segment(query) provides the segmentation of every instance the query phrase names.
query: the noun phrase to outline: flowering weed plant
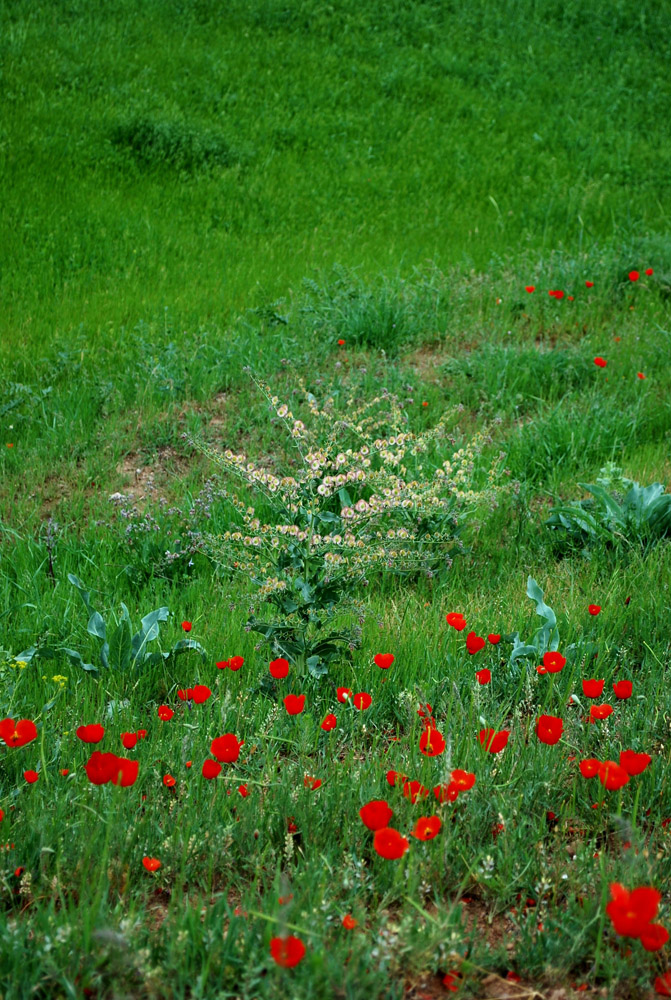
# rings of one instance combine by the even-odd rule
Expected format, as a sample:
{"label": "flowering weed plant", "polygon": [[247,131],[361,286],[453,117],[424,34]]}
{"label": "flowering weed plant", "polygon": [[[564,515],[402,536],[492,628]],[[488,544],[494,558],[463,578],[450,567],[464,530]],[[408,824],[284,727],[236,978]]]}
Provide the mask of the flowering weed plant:
{"label": "flowering weed plant", "polygon": [[236,519],[228,531],[206,538],[206,547],[218,563],[249,578],[257,588],[257,597],[275,610],[272,618],[249,617],[248,628],[261,634],[274,652],[305,663],[313,676],[326,674],[329,662],[358,644],[358,628],[342,627],[344,617],[360,610],[355,591],[383,571],[405,575],[423,573],[430,577],[451,565],[453,552],[461,548],[460,534],[468,518],[485,505],[495,503],[502,471],[501,455],[483,469],[482,451],[490,439],[484,430],[458,449],[449,431],[460,407],[447,409],[433,427],[417,434],[409,429],[407,415],[395,395],[383,391],[365,404],[350,397],[339,411],[335,391],[320,404],[301,379],[298,391],[304,414],[309,411],[309,426],[260,379],[252,376],[257,387],[265,395],[274,417],[282,423],[299,455],[299,467],[289,475],[275,475],[258,462],[227,448],[222,454],[194,440],[229,479],[234,478],[257,499],[258,507],[249,504],[239,493],[222,486],[219,494],[234,508]]}

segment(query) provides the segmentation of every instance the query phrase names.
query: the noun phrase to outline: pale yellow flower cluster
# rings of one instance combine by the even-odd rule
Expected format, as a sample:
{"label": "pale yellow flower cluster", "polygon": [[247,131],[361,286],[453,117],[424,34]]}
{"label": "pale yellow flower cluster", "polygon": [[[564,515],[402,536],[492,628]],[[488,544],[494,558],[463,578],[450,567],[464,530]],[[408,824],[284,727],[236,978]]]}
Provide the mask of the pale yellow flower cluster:
{"label": "pale yellow flower cluster", "polygon": [[490,439],[483,431],[444,458],[439,453],[454,443],[450,430],[461,408],[451,406],[431,429],[417,433],[408,430],[407,416],[395,397],[385,392],[364,403],[349,398],[342,413],[336,412],[334,396],[328,396],[321,407],[300,379],[298,385],[314,423],[308,428],[263,380],[254,379],[270,404],[272,413],[284,423],[300,455],[300,466],[294,475],[281,477],[231,449],[219,454],[194,441],[227,474],[234,476],[268,501],[276,516],[264,523],[249,502],[226,490],[222,491],[238,514],[238,525],[210,540],[216,558],[255,579],[264,598],[286,588],[288,579],[299,571],[278,568],[281,555],[299,551],[322,559],[325,581],[345,575],[363,578],[375,567],[426,568],[454,541],[456,525],[483,503],[492,503],[501,487],[502,457],[498,456],[490,465],[482,487],[477,487],[479,457]]}

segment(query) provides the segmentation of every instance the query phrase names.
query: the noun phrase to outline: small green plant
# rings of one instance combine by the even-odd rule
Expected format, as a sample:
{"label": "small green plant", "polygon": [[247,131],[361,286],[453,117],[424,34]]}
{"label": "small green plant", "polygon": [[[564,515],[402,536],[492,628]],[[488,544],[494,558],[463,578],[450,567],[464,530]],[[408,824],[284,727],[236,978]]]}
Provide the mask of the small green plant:
{"label": "small green plant", "polygon": [[344,647],[357,647],[360,628],[341,628],[336,619],[362,611],[354,597],[357,587],[367,585],[372,574],[383,571],[404,574],[423,572],[430,576],[451,564],[451,553],[460,546],[459,531],[480,505],[495,500],[502,456],[493,459],[482,486],[478,458],[489,438],[484,431],[444,459],[445,445],[451,442],[447,427],[459,408],[447,410],[432,429],[416,434],[407,429],[407,416],[395,396],[386,392],[365,403],[349,398],[342,411],[336,413],[334,393],[320,408],[314,396],[300,383],[314,426],[308,429],[264,382],[254,379],[270,404],[274,418],[283,422],[300,455],[301,467],[295,475],[277,476],[229,449],[221,454],[196,441],[192,441],[230,477],[237,477],[259,500],[261,512],[223,486],[218,494],[235,508],[237,520],[228,531],[203,539],[215,562],[245,576],[257,586],[257,597],[276,610],[270,621],[251,616],[246,627],[261,634],[274,652],[305,664],[313,676],[322,676]]}
{"label": "small green plant", "polygon": [[545,524],[556,531],[561,531],[570,544],[580,544],[586,548],[598,541],[608,544],[646,545],[671,535],[671,496],[660,483],[653,483],[646,487],[621,475],[621,469],[611,463],[601,470],[601,475],[596,484],[578,483],[592,496],[579,501],[553,507]]}
{"label": "small green plant", "polygon": [[512,668],[518,659],[529,657],[538,658],[548,651],[556,651],[559,646],[559,634],[555,612],[545,603],[543,591],[535,579],[529,575],[526,591],[528,597],[536,604],[536,614],[544,620],[544,624],[539,627],[530,641],[525,643],[520,637],[519,632],[505,636],[504,640],[512,643],[512,648],[509,659],[509,664]]}
{"label": "small green plant", "polygon": [[[100,664],[105,669],[125,671],[131,668],[138,669],[151,667],[180,654],[195,650],[205,659],[206,653],[202,646],[193,639],[181,639],[168,651],[151,651],[147,648],[149,643],[159,638],[160,623],[168,620],[170,610],[166,607],[160,607],[142,618],[139,630],[133,634],[128,608],[121,602],[121,615],[115,623],[108,625],[100,614],[91,604],[89,591],[78,577],[70,573],[67,578],[79,592],[90,616],[87,627],[88,633],[102,641],[100,652]],[[31,647],[17,654],[13,660],[26,664],[35,659],[55,659],[65,657],[74,665],[94,674],[98,674],[98,668],[92,663],[86,662],[79,651],[66,647],[55,647],[45,645]]]}

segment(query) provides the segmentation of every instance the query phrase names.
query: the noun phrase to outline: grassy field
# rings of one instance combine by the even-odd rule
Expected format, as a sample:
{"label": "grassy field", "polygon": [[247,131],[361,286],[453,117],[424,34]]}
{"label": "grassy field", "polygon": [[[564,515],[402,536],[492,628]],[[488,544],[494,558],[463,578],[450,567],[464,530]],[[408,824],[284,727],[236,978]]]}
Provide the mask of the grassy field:
{"label": "grassy field", "polygon": [[[0,722],[0,995],[15,998],[385,998],[640,998],[671,994],[671,950],[649,950],[611,917],[609,886],[654,887],[662,894],[657,922],[671,929],[671,809],[668,683],[671,551],[662,527],[606,513],[581,535],[547,527],[551,508],[584,499],[599,478],[620,505],[629,481],[667,484],[671,477],[671,187],[669,4],[369,2],[69,3],[1,6],[0,421],[0,719],[34,721],[36,734]],[[336,456],[357,407],[381,395],[380,435],[391,435],[390,396],[404,429],[418,436],[442,427],[424,457],[406,455],[407,475],[421,481],[481,432],[485,448],[466,475],[479,497],[454,501],[460,528],[428,573],[380,566],[330,608],[299,582],[308,630],[341,626],[350,637],[331,661],[291,653],[288,678],[272,680],[268,663],[287,653],[287,629],[266,645],[248,622],[270,614],[248,572],[234,573],[220,538],[240,520],[220,494],[231,481],[210,454],[232,448],[277,477],[298,475],[302,453],[250,376],[250,368],[309,426],[311,402],[332,398],[339,435],[317,441]],[[381,856],[358,810],[384,799],[409,849],[395,861]],[[581,760],[616,761],[627,750],[651,755],[650,764],[618,789],[580,773]],[[95,784],[86,765],[97,750],[140,762],[132,785]],[[214,779],[202,773],[213,739],[226,733],[245,743]],[[372,496],[366,486],[323,502],[334,533],[347,530],[347,501]],[[306,953],[292,969],[273,961],[270,941],[290,935],[302,940]],[[271,496],[240,482],[240,495],[264,523],[278,523]],[[455,768],[475,776],[472,788],[439,802]],[[487,752],[477,734],[486,729],[511,733],[501,753]],[[127,645],[145,616],[162,610],[142,649]],[[564,720],[556,744],[538,738],[541,715]],[[445,744],[433,757],[421,741],[429,716]],[[537,673],[548,649],[567,657],[559,674]],[[372,696],[364,710],[336,695],[341,687]],[[306,695],[305,709],[292,717],[282,701],[287,694]],[[423,841],[420,819],[439,817],[438,835]],[[102,742],[86,744],[77,729],[104,726]],[[504,471],[485,489],[486,467],[499,456]],[[621,699],[611,685],[630,679],[632,696]],[[605,704],[613,713],[590,722],[590,706]],[[590,678],[606,681],[598,697],[582,688]],[[377,474],[389,464],[383,445],[372,463]],[[197,684],[211,691],[204,702],[185,694]],[[216,666],[236,655],[245,660],[238,671]],[[460,633],[445,620],[456,612],[468,622]],[[486,641],[475,653],[466,648],[470,631]],[[515,655],[515,633],[535,651]],[[280,570],[295,585],[296,565]]]}

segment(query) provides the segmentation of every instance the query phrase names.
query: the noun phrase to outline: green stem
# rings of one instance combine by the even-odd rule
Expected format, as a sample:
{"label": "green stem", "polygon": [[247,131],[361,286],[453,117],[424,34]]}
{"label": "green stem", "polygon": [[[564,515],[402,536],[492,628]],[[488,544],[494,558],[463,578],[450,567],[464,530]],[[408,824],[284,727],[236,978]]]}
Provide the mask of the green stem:
{"label": "green stem", "polygon": [[44,778],[45,784],[49,785],[49,778],[46,761],[44,740],[45,742],[45,726],[43,721],[40,743],[40,758],[42,766],[42,774]]}
{"label": "green stem", "polygon": [[594,979],[598,974],[601,957],[602,944],[606,917],[606,909],[607,885],[604,868],[604,851],[599,852],[599,862],[602,880],[602,889],[600,905],[600,913],[599,924],[597,932],[597,940],[593,971]]}

